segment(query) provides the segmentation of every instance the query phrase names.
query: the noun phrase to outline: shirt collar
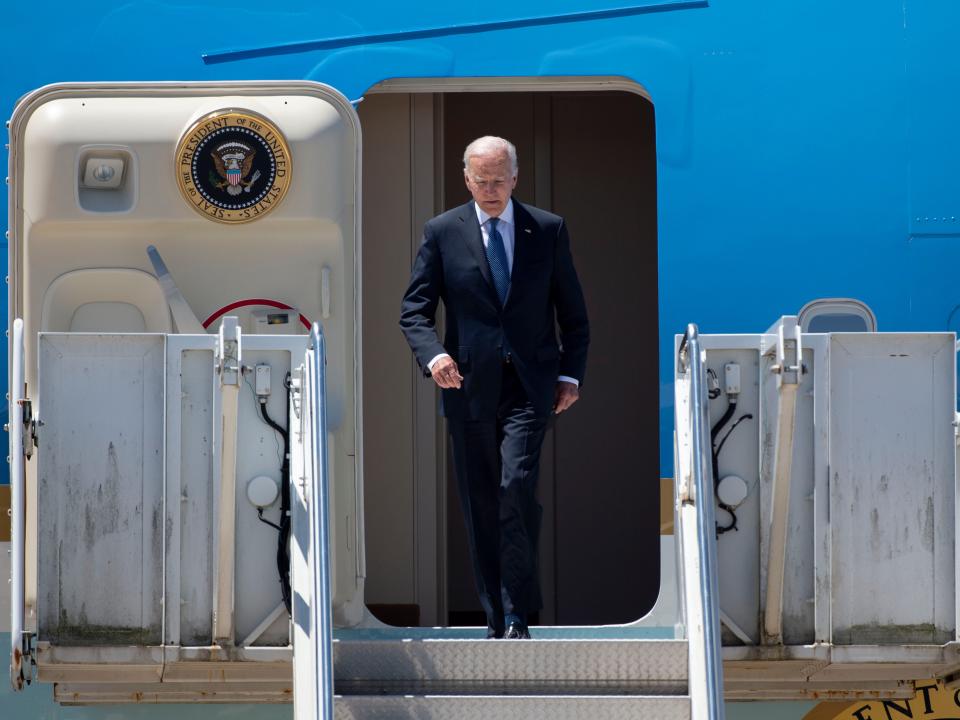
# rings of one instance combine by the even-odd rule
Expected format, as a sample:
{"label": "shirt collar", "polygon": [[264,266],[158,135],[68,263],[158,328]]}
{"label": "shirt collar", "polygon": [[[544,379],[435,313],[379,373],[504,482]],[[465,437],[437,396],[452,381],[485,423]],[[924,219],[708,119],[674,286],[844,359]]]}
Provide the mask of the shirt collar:
{"label": "shirt collar", "polygon": [[[514,223],[514,207],[512,198],[511,196],[504,210],[499,217],[500,222],[510,223],[511,227]],[[488,221],[491,216],[484,211],[477,203],[474,204],[479,223],[482,225]]]}

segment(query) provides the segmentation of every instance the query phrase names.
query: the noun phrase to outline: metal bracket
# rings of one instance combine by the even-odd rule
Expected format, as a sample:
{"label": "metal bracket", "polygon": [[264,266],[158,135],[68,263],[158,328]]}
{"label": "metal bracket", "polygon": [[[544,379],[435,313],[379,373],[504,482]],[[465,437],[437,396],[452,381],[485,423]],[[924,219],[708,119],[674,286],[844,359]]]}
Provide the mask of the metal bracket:
{"label": "metal bracket", "polygon": [[237,316],[228,316],[223,318],[218,333],[218,341],[216,353],[216,370],[220,377],[221,385],[239,385],[241,381],[242,355],[241,332]]}
{"label": "metal bracket", "polygon": [[779,376],[777,385],[788,384],[799,384],[802,376],[805,371],[802,360],[802,330],[795,316],[783,316],[772,330],[776,332],[776,343],[774,347],[776,362],[770,369]]}
{"label": "metal bracket", "polygon": [[38,666],[37,661],[37,650],[34,642],[36,635],[31,632],[23,632],[23,657],[29,661],[29,668],[25,676],[25,681],[27,685],[31,685],[33,681],[37,679]]}
{"label": "metal bracket", "polygon": [[10,665],[12,687],[17,691],[22,690],[25,685],[29,686],[37,677],[37,666],[36,649],[33,643],[35,637],[33,633],[24,630],[21,634],[21,643],[14,651]]}
{"label": "metal bracket", "polygon": [[303,364],[293,369],[290,379],[291,401],[291,408],[295,417],[299,419],[301,417],[302,403],[302,392],[303,374],[305,369]]}
{"label": "metal bracket", "polygon": [[39,430],[43,423],[38,419],[33,417],[32,410],[32,401],[28,398],[21,398],[17,402],[23,409],[23,420],[25,440],[23,444],[24,455],[28,460],[32,458],[33,454],[33,449],[39,447]]}
{"label": "metal bracket", "polygon": [[28,459],[32,458],[33,453],[32,448],[39,448],[39,435],[40,429],[44,424],[40,419],[33,419],[30,424],[29,428],[27,429],[29,438],[30,440],[26,449],[25,454]]}

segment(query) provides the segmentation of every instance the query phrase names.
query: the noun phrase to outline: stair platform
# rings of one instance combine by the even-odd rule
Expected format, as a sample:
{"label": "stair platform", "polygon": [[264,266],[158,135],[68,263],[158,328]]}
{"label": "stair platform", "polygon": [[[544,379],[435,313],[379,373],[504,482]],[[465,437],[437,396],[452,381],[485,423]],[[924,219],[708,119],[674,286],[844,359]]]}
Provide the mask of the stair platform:
{"label": "stair platform", "polygon": [[603,694],[626,695],[685,695],[687,691],[687,641],[668,639],[561,639],[539,638],[534,630],[534,639],[523,641],[474,639],[340,640],[334,643],[335,686],[337,694],[364,695],[383,693],[421,695],[501,695]]}

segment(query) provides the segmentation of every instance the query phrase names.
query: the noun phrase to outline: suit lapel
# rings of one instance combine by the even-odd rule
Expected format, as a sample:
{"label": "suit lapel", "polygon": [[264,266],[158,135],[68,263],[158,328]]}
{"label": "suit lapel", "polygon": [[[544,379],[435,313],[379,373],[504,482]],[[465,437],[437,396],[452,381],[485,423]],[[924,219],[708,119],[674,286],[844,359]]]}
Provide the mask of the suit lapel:
{"label": "suit lapel", "polygon": [[510,285],[504,305],[509,303],[518,279],[522,282],[523,274],[528,264],[531,248],[531,244],[535,230],[532,218],[522,205],[514,198],[513,202],[514,212],[514,253]]}
{"label": "suit lapel", "polygon": [[491,292],[495,302],[499,307],[499,299],[495,287],[484,248],[481,230],[478,220],[474,203],[472,201],[464,205],[459,217],[461,224],[461,233],[469,251],[478,265],[487,286]]}

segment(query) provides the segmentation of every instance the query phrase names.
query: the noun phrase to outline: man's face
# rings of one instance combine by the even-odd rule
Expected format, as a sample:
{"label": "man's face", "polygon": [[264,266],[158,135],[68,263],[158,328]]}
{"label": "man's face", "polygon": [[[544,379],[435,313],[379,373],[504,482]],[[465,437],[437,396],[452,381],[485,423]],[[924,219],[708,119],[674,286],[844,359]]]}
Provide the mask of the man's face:
{"label": "man's face", "polygon": [[499,217],[506,207],[516,183],[517,178],[512,172],[509,158],[505,151],[487,155],[470,157],[464,174],[467,187],[479,207],[490,216]]}

